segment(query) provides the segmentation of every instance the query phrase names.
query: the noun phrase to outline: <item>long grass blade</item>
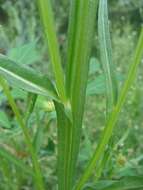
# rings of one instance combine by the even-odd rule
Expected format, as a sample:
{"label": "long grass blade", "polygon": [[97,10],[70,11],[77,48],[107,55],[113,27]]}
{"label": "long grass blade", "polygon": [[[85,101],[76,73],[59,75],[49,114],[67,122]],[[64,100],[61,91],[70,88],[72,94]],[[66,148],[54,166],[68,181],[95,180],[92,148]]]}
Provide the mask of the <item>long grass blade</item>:
{"label": "long grass blade", "polygon": [[123,106],[128,92],[130,88],[134,81],[137,71],[138,66],[141,60],[143,53],[143,30],[142,28],[141,32],[137,46],[132,64],[130,66],[126,81],[125,81],[120,95],[117,103],[115,107],[111,113],[108,121],[105,127],[98,146],[93,156],[89,162],[87,168],[86,168],[84,173],[81,177],[76,187],[76,190],[81,190],[84,185],[86,182],[90,177],[94,169],[105,150],[106,146],[108,143],[112,135],[113,130],[117,121],[121,110]]}
{"label": "long grass blade", "polygon": [[[116,77],[115,73],[114,68],[112,57],[112,51],[110,35],[109,27],[108,10],[107,0],[100,0],[99,3],[98,22],[98,32],[100,48],[100,54],[102,65],[104,72],[106,84],[106,118],[107,120],[109,116],[117,102],[118,94],[118,89]],[[102,160],[100,161],[99,165],[96,170],[96,181],[101,175],[102,171],[106,164],[106,161],[108,161],[108,158],[112,152],[111,149],[113,142],[113,135],[110,141],[108,148],[103,156]]]}
{"label": "long grass blade", "polygon": [[56,82],[57,89],[60,97],[64,102],[66,98],[66,97],[64,81],[64,74],[61,63],[61,58],[56,35],[55,23],[54,22],[54,17],[50,0],[38,0],[39,11],[40,13],[41,19],[43,23],[43,26],[44,30],[48,45],[50,55],[53,68],[55,78]]}
{"label": "long grass blade", "polygon": [[107,116],[111,112],[114,106],[117,102],[118,90],[116,78],[115,74],[114,69],[112,58],[112,52],[110,36],[109,27],[108,13],[107,0],[100,0],[99,3],[98,23],[98,32],[100,48],[100,53],[101,61],[104,72],[106,84],[107,105],[106,107],[107,111]]}

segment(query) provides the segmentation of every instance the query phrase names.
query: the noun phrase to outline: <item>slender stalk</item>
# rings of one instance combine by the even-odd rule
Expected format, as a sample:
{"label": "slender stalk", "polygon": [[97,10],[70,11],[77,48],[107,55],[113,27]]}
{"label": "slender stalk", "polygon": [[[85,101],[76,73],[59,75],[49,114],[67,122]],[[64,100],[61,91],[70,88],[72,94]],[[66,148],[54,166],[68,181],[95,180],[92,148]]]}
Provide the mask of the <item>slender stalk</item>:
{"label": "slender stalk", "polygon": [[135,78],[137,70],[137,68],[141,60],[143,53],[143,29],[142,29],[138,43],[135,53],[134,59],[131,65],[130,66],[126,81],[125,82],[122,89],[117,103],[111,114],[103,132],[101,139],[95,152],[93,156],[89,162],[87,168],[86,168],[84,173],[81,177],[75,189],[77,190],[81,190],[84,185],[86,182],[90,177],[94,169],[102,155],[105,150],[106,146],[108,143],[112,135],[112,133],[118,118],[121,110],[125,101],[127,94]]}
{"label": "slender stalk", "polygon": [[56,35],[55,23],[54,22],[54,17],[50,0],[37,0],[38,2],[39,10],[42,22],[43,22],[43,27],[47,41],[50,55],[53,68],[55,78],[56,82],[56,86],[60,97],[63,102],[65,102],[66,98],[65,88],[64,83],[64,74],[61,63],[61,58],[58,43]]}
{"label": "slender stalk", "polygon": [[71,134],[71,145],[69,151],[71,155],[71,161],[70,159],[69,169],[73,174],[75,176],[74,172],[75,170],[78,155],[79,149],[82,126],[83,115],[84,111],[85,99],[87,82],[88,78],[89,60],[92,43],[93,41],[95,21],[96,16],[97,2],[99,1],[91,0],[84,0],[86,1],[80,0],[82,1],[78,1],[79,5],[77,10],[78,14],[77,17],[76,35],[72,43],[74,44],[75,48],[75,50],[72,55],[73,56],[71,64],[72,64],[70,85],[71,87],[70,91],[71,104],[73,116],[73,124]]}
{"label": "slender stalk", "polygon": [[16,104],[15,103],[15,102],[12,96],[11,95],[9,88],[5,80],[1,77],[0,78],[0,83],[3,88],[4,92],[7,97],[10,104],[14,113],[19,124],[23,132],[25,139],[25,141],[28,147],[29,151],[31,155],[33,165],[35,172],[35,183],[37,187],[37,190],[44,190],[43,180],[42,177],[41,170],[39,165],[37,156],[33,148],[30,135],[29,134],[28,129],[25,125],[20,114]]}

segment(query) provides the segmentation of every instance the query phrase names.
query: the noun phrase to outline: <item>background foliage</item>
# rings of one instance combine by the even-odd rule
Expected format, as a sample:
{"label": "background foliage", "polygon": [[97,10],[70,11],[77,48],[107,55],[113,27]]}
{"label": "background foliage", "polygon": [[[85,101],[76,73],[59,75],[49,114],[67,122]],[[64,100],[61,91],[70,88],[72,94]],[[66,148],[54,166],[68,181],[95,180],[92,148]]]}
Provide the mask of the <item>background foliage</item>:
{"label": "background foliage", "polygon": [[[49,57],[43,37],[37,8],[35,0],[30,2],[27,0],[0,0],[0,53],[6,54],[14,60],[16,60],[21,64],[27,64],[34,68],[38,71],[53,77],[49,61]],[[143,78],[142,73],[143,65],[141,65],[138,73],[138,77],[128,96],[126,104],[121,114],[120,120],[118,124],[118,128],[115,132],[115,148],[112,154],[112,158],[101,177],[106,180],[107,174],[111,179],[116,178],[127,174],[131,176],[135,173],[142,173],[143,161],[143,144],[142,146],[143,136]],[[109,0],[109,9],[113,51],[113,55],[117,78],[121,86],[127,71],[139,33],[140,26],[143,20],[143,0]],[[104,77],[100,63],[99,56],[98,39],[95,34],[94,45],[90,62],[90,67],[89,80],[87,90],[88,98],[87,98],[85,115],[81,145],[81,149],[78,166],[81,173],[93,150],[96,146],[96,142],[100,134],[103,129],[105,117],[105,88]],[[49,189],[55,189],[57,180],[55,176],[56,170],[56,146],[57,142],[55,122],[55,112],[53,104],[49,101],[47,102],[44,98],[39,97],[33,114],[30,120],[29,126],[31,126],[31,134],[36,134],[38,124],[45,124],[47,128],[42,128],[41,132],[41,139],[38,140],[38,150],[42,166]],[[0,89],[0,146],[5,148],[17,157],[25,161],[29,162],[27,151],[23,144],[20,130],[8,103]],[[0,157],[0,189],[32,189],[32,183],[30,177],[29,179],[15,167]],[[65,0],[52,0],[55,10],[56,24],[58,35],[58,39],[60,43],[60,49],[63,54],[63,58],[66,50],[66,38],[68,22],[68,12],[69,3]],[[24,112],[26,104],[26,92],[13,88],[11,91],[19,107],[21,112]],[[11,181],[9,181],[9,174],[11,177]],[[65,61],[62,66],[65,66]]]}

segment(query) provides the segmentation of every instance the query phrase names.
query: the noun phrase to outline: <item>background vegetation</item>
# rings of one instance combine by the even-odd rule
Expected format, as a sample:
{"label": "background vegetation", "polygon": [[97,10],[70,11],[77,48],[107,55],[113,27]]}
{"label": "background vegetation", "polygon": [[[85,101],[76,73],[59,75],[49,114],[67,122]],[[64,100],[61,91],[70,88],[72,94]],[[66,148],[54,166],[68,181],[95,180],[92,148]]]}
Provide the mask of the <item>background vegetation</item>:
{"label": "background vegetation", "polygon": [[[0,53],[9,55],[10,58],[17,61],[22,64],[27,64],[39,71],[52,77],[52,73],[49,58],[44,40],[37,8],[35,0],[30,2],[27,0],[0,0]],[[111,155],[111,159],[102,175],[103,180],[108,175],[111,179],[126,175],[132,176],[136,173],[140,173],[143,175],[143,115],[143,77],[142,73],[143,65],[142,63],[138,72],[138,77],[129,93],[124,110],[122,111],[118,127],[114,132],[115,139],[114,140],[115,148]],[[139,34],[140,29],[143,19],[143,0],[109,0],[111,33],[112,37],[113,56],[117,79],[119,80],[121,86],[127,72],[130,62]],[[85,115],[84,120],[80,154],[79,159],[78,170],[80,173],[91,156],[92,150],[96,148],[96,143],[103,128],[105,119],[105,88],[104,77],[101,66],[99,56],[99,49],[98,40],[95,34],[92,56],[90,60],[90,67],[89,80],[87,90],[88,97],[86,103]],[[55,112],[53,104],[39,96],[36,106],[29,123],[31,134],[36,134],[38,124],[42,127],[45,123],[46,128],[42,128],[40,138],[35,141],[40,157],[43,172],[45,175],[46,182],[49,189],[56,189],[57,180],[55,176],[56,170],[57,139],[56,132]],[[26,162],[29,162],[29,157],[26,149],[23,143],[23,139],[19,128],[12,111],[0,88],[0,146],[8,150],[18,158],[22,159]],[[8,162],[0,156],[0,189],[12,189],[16,190],[23,189],[33,189],[32,180],[28,177],[16,167]],[[53,0],[58,35],[58,39],[60,43],[60,49],[63,54],[66,52],[66,38],[68,23],[69,3],[65,0]],[[21,112],[25,112],[26,102],[26,92],[12,87],[11,91]]]}

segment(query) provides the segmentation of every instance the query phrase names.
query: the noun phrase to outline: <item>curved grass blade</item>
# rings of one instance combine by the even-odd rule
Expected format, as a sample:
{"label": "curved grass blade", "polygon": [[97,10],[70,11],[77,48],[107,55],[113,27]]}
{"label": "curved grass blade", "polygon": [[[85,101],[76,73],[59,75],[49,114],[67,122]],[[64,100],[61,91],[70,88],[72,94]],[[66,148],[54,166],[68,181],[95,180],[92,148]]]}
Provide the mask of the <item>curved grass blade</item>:
{"label": "curved grass blade", "polygon": [[108,143],[112,135],[113,130],[117,121],[121,110],[123,106],[128,92],[131,86],[134,81],[137,71],[138,66],[141,60],[143,53],[143,27],[141,31],[141,32],[137,46],[132,64],[130,66],[126,81],[125,81],[121,91],[121,93],[118,99],[118,101],[115,107],[111,113],[103,132],[102,135],[101,139],[95,152],[93,156],[89,162],[87,168],[86,168],[84,173],[81,177],[76,187],[76,190],[81,190],[84,185],[90,177],[95,167],[97,166],[98,162],[105,150],[106,146]]}
{"label": "curved grass blade", "polygon": [[12,163],[17,167],[23,171],[25,173],[31,176],[34,176],[34,172],[33,172],[32,168],[28,167],[24,162],[18,159],[16,159],[18,158],[6,150],[4,148],[0,147],[0,157],[2,157],[8,161],[8,162]]}
{"label": "curved grass blade", "polygon": [[64,74],[61,63],[61,58],[56,35],[55,23],[54,22],[54,17],[50,0],[38,0],[38,2],[39,10],[42,22],[43,22],[43,26],[44,30],[48,45],[50,55],[53,68],[55,78],[56,82],[56,86],[60,97],[65,103],[66,97],[64,81]]}
{"label": "curved grass blade", "polygon": [[0,74],[7,79],[10,83],[11,84],[15,86],[23,89],[29,92],[46,96],[53,99],[58,100],[58,98],[55,90],[53,85],[49,79],[48,78],[38,74],[31,69],[23,66],[12,61],[5,56],[1,55],[0,56]]}

